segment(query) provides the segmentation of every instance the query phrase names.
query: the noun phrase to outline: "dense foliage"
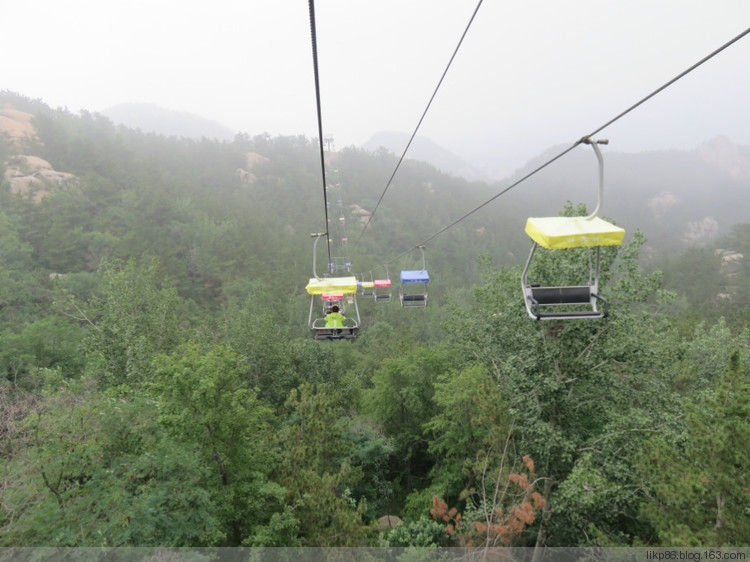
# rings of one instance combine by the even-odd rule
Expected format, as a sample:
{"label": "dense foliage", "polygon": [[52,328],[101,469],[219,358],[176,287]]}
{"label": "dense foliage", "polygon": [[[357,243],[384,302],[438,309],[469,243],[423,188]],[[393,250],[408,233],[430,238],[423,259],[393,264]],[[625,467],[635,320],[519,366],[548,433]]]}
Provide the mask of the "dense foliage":
{"label": "dense foliage", "polygon": [[[719,248],[750,256],[750,228],[740,223],[719,244],[671,259],[662,271],[644,272],[638,261],[646,237],[639,232],[603,255],[602,293],[612,302],[610,316],[604,320],[535,322],[528,318],[520,295],[520,265],[493,266],[526,246],[522,235],[468,221],[427,250],[432,279],[430,307],[411,310],[360,299],[363,329],[355,342],[319,342],[307,336],[308,301],[303,288],[310,275],[310,233],[321,230],[322,203],[316,145],[307,139],[238,136],[232,143],[169,138],[116,127],[99,115],[73,115],[6,92],[1,100],[33,115],[38,138],[0,145],[0,172],[30,154],[76,176],[36,200],[33,193],[12,193],[8,179],[0,187],[0,463],[0,546],[455,546],[459,545],[574,546],[750,546],[750,369],[747,259],[729,282],[722,275]],[[351,250],[355,267],[368,271],[486,197],[488,187],[443,175],[425,164],[408,162],[367,233]],[[342,205],[354,239],[360,225],[356,208],[372,208],[395,163],[392,154],[347,149],[326,158],[351,207]],[[535,275],[550,278],[589,267],[583,255],[562,251],[540,257]],[[384,514],[404,520],[392,530],[377,525]],[[418,257],[411,253],[391,270],[413,269]],[[584,212],[567,205],[564,214]]]}

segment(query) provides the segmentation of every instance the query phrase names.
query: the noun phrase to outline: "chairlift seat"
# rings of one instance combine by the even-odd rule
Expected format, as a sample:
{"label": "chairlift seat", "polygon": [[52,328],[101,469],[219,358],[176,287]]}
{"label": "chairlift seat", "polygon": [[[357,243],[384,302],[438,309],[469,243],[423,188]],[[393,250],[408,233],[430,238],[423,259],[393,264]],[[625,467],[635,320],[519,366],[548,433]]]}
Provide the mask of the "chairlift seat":
{"label": "chairlift seat", "polygon": [[[531,285],[533,286],[524,286],[524,294],[527,304],[529,315],[538,320],[543,319],[594,318],[604,318],[608,316],[608,304],[607,300],[595,293],[593,286],[543,287]],[[556,305],[570,305],[579,307],[579,310],[555,310],[547,308],[551,312],[542,312],[542,307],[552,307]],[[591,308],[581,309],[582,305]],[[602,308],[598,307],[601,303]]]}
{"label": "chairlift seat", "polygon": [[313,338],[316,340],[340,340],[344,339],[349,340],[356,339],[357,336],[356,329],[338,328],[313,328]]}
{"label": "chairlift seat", "polygon": [[311,327],[314,339],[319,340],[339,340],[344,339],[351,340],[357,338],[359,329],[358,323],[353,318],[347,318],[345,325],[341,327],[325,327],[325,318],[319,318],[314,320]]}
{"label": "chairlift seat", "polygon": [[428,297],[426,292],[422,294],[408,294],[400,293],[400,300],[402,308],[422,307],[426,307],[428,303]]}
{"label": "chairlift seat", "polygon": [[534,302],[543,305],[566,305],[589,304],[591,297],[591,286],[553,287],[540,287],[530,286],[530,295]]}

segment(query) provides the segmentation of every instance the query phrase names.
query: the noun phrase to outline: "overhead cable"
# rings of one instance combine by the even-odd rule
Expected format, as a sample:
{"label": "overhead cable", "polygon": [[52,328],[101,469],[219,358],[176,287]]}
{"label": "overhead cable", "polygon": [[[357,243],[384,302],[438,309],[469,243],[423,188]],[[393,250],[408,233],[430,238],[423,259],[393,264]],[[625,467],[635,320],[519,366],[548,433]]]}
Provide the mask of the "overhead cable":
{"label": "overhead cable", "polygon": [[372,221],[379,206],[389,188],[415,137],[441,85],[466,35],[474,20],[483,0],[479,0],[477,5],[457,45],[450,59],[419,120],[394,170],[378,200],[368,220],[365,224],[357,240],[358,242],[362,237]]}
{"label": "overhead cable", "polygon": [[[317,49],[317,41],[315,15],[314,0],[309,0],[309,12],[311,32],[313,62],[317,112],[318,130],[323,191],[324,208],[325,214],[325,228],[324,232],[328,233],[328,204],[326,184],[325,161],[324,155],[323,136],[322,117],[319,80]],[[326,236],[327,242],[328,263],[331,264],[330,236]]]}

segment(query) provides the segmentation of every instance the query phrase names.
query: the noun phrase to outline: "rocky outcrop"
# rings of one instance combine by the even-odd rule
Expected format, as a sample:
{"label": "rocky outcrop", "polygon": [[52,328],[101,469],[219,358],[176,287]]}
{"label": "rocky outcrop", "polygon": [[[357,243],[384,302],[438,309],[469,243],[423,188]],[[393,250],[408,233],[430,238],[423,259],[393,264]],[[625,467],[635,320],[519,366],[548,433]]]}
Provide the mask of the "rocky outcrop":
{"label": "rocky outcrop", "polygon": [[0,134],[10,140],[16,151],[20,155],[12,157],[6,164],[3,180],[9,183],[11,193],[27,197],[37,203],[47,195],[58,189],[64,188],[68,183],[76,179],[73,174],[55,170],[49,162],[37,156],[21,154],[33,143],[38,143],[37,133],[32,124],[33,115],[28,113],[17,110],[9,103],[0,106]]}
{"label": "rocky outcrop", "polygon": [[372,213],[356,204],[351,204],[350,208],[353,215],[358,215],[360,218],[360,222],[364,227],[368,224]]}
{"label": "rocky outcrop", "polygon": [[737,284],[738,278],[744,269],[744,254],[728,249],[716,249],[714,254],[720,257],[720,272],[725,281],[725,288],[724,292],[718,293],[715,298],[720,301],[732,300],[736,296],[738,288]]}
{"label": "rocky outcrop", "polygon": [[743,254],[732,250],[724,249],[715,249],[715,254],[721,258],[721,262],[720,271],[723,276],[730,278],[737,276],[741,272],[744,258]]}
{"label": "rocky outcrop", "polygon": [[32,114],[24,112],[14,109],[11,104],[6,103],[0,106],[0,133],[11,141],[12,144],[20,148],[25,140],[37,140],[37,134],[31,122],[33,118]]}
{"label": "rocky outcrop", "polygon": [[255,152],[249,152],[246,156],[246,166],[243,168],[238,168],[234,174],[246,183],[255,183],[257,180],[257,176],[251,171],[259,164],[269,162],[269,159]]}
{"label": "rocky outcrop", "polygon": [[712,217],[706,217],[701,220],[689,222],[683,238],[685,242],[691,245],[698,245],[703,244],[713,238],[716,237],[719,232],[719,223]]}
{"label": "rocky outcrop", "polygon": [[722,170],[730,177],[734,179],[745,178],[750,178],[750,159],[747,155],[743,153],[739,147],[726,137],[721,136],[715,138],[696,149],[696,153],[703,161],[712,165]]}
{"label": "rocky outcrop", "polygon": [[397,516],[391,515],[385,515],[378,518],[378,526],[381,532],[388,529],[395,528],[398,524],[403,523],[403,520]]}
{"label": "rocky outcrop", "polygon": [[37,203],[54,190],[63,188],[71,181],[75,181],[76,177],[72,174],[54,170],[50,163],[43,159],[35,156],[16,156],[7,165],[3,179],[9,183],[11,192],[31,199]]}
{"label": "rocky outcrop", "polygon": [[668,191],[663,191],[658,194],[647,201],[647,205],[650,209],[655,218],[660,218],[667,214],[673,207],[679,204],[679,199],[672,193]]}

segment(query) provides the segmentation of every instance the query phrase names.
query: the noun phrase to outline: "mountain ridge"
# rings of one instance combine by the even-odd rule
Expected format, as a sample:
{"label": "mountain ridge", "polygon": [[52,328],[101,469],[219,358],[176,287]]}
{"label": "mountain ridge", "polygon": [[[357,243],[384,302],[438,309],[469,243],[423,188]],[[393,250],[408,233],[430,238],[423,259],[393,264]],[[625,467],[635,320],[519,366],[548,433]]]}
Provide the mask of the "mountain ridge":
{"label": "mountain ridge", "polygon": [[[615,152],[613,144],[603,149],[605,164],[605,191],[602,215],[613,217],[630,232],[641,228],[652,241],[655,251],[681,251],[692,245],[701,245],[726,232],[733,224],[747,222],[746,209],[750,194],[750,147],[738,145],[726,137],[714,137],[692,150],[654,150],[637,153]],[[473,184],[454,171],[467,164],[430,140],[417,137],[383,205],[383,210],[396,214],[399,206],[425,205],[446,205],[455,212],[467,211],[519,181],[567,147],[553,146],[529,161],[508,178],[493,182],[476,180]],[[581,146],[529,178],[470,220],[477,230],[500,231],[510,227],[523,240],[523,223],[527,216],[547,216],[557,214],[566,201],[583,202],[593,209],[597,191],[596,160],[586,146]],[[369,154],[385,148],[378,160],[382,169],[376,173],[370,160],[352,154],[345,159],[352,169],[347,172],[349,185],[362,184],[361,190],[347,195],[347,203],[371,210],[399,157],[379,141],[394,139],[401,142],[398,153],[402,152],[408,139],[406,135],[397,134],[386,137],[373,137],[367,148],[353,150]],[[48,118],[56,112],[30,100],[3,104],[3,119],[0,123],[9,142],[26,144],[38,136],[32,122],[48,127],[55,123]],[[47,147],[43,153],[26,155],[45,158],[57,173],[79,175],[86,171],[66,168]],[[231,169],[220,173],[244,178],[245,183],[257,173],[246,166],[247,154]],[[31,169],[24,172],[17,166],[18,171],[9,167],[7,181],[19,183],[23,177],[42,173]],[[424,227],[438,229],[443,224],[425,225],[456,217],[437,215],[425,223]],[[420,159],[419,146],[432,150],[432,162]],[[56,189],[58,185],[47,182],[50,187],[38,192],[40,197],[49,189]],[[441,166],[435,166],[435,154],[442,158]],[[381,211],[376,223],[388,219]],[[373,176],[363,183],[363,173]],[[261,171],[276,164],[262,164]],[[256,152],[264,157],[260,144]],[[415,198],[417,193],[422,193],[422,200]],[[407,186],[413,193],[403,193]],[[440,202],[445,196],[450,203]],[[86,118],[96,120],[96,114]]]}
{"label": "mountain ridge", "polygon": [[124,125],[129,128],[171,136],[199,139],[204,138],[212,138],[222,141],[232,140],[236,134],[231,129],[217,122],[195,114],[167,109],[154,104],[144,103],[123,103],[103,109],[101,114],[110,119],[116,124]]}
{"label": "mountain ridge", "polygon": [[[491,178],[478,168],[436,142],[424,136],[416,136],[406,154],[406,158],[427,162],[443,172],[472,181],[481,181],[490,182]],[[410,136],[405,133],[389,131],[382,131],[376,133],[361,146],[364,150],[375,151],[383,148],[397,155],[403,154],[409,140]]]}

